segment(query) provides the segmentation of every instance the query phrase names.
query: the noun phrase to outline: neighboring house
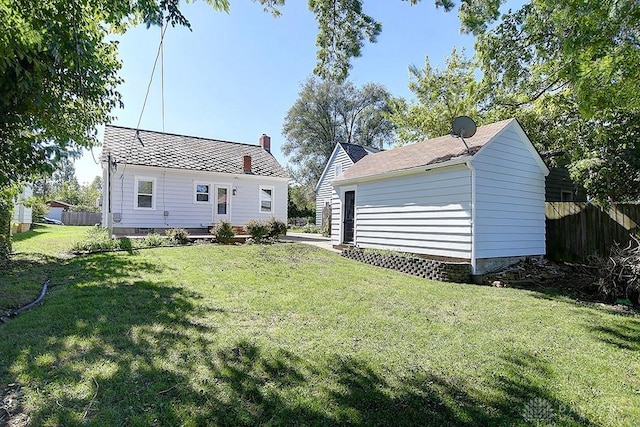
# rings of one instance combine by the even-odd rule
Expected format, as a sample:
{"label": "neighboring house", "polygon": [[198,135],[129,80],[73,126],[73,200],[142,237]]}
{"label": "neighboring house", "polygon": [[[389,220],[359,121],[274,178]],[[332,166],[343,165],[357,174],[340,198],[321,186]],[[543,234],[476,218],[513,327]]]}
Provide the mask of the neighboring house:
{"label": "neighboring house", "polygon": [[578,183],[574,182],[570,177],[569,172],[566,168],[555,167],[550,168],[550,172],[545,181],[545,200],[548,202],[587,202],[586,189]]}
{"label": "neighboring house", "polygon": [[270,138],[264,134],[260,139],[260,146],[202,138],[106,125],[102,153],[103,183],[102,223],[116,234],[140,234],[174,228],[186,228],[190,233],[206,232],[208,227],[221,221],[227,221],[236,226],[243,226],[248,220],[274,217],[287,223],[287,193],[289,177],[270,152]]}
{"label": "neighboring house", "polygon": [[316,200],[316,226],[324,226],[323,221],[323,210],[330,207],[335,192],[332,185],[332,180],[367,155],[379,152],[381,150],[371,147],[347,143],[337,143],[327,163],[315,188]]}
{"label": "neighboring house", "polygon": [[464,260],[471,264],[472,274],[480,274],[529,256],[545,255],[545,176],[550,172],[516,119],[510,119],[478,128],[474,136],[465,140],[469,147],[468,151],[460,138],[445,136],[366,156],[334,180],[335,197],[332,203],[332,244],[352,244],[360,247],[384,249]]}
{"label": "neighboring house", "polygon": [[68,211],[73,205],[63,202],[54,200],[50,200],[45,203],[50,207],[45,217],[53,220],[62,221],[62,212]]}
{"label": "neighboring house", "polygon": [[13,215],[11,222],[11,229],[12,233],[19,233],[28,231],[31,227],[32,221],[32,208],[25,206],[23,202],[33,195],[33,191],[31,185],[26,185],[22,192],[16,199],[14,204]]}

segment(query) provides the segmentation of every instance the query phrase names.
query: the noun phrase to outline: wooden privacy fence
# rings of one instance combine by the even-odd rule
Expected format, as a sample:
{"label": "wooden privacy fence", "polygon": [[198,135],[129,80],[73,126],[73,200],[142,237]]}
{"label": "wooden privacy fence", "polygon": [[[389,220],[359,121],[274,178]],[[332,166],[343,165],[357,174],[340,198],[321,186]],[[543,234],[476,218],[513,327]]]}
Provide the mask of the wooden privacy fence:
{"label": "wooden privacy fence", "polygon": [[546,202],[546,235],[547,257],[555,261],[573,261],[586,262],[591,255],[608,256],[611,246],[617,243],[624,245],[629,243],[632,234],[637,234],[639,230],[640,216],[640,205],[632,204],[623,204],[613,205],[607,209],[596,206],[589,203],[563,202]]}
{"label": "wooden privacy fence", "polygon": [[93,225],[101,223],[102,218],[101,213],[89,212],[79,212],[63,211],[61,217],[61,221],[66,225]]}

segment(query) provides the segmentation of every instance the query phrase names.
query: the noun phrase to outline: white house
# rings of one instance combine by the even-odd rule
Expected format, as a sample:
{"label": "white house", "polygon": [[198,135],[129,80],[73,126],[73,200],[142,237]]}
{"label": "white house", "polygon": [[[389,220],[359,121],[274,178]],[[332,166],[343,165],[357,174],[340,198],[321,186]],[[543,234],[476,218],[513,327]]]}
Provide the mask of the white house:
{"label": "white house", "polygon": [[14,203],[13,216],[11,222],[11,227],[12,233],[19,233],[28,231],[31,227],[32,221],[32,208],[25,206],[24,202],[33,195],[33,191],[31,185],[26,185],[20,195],[16,199]]}
{"label": "white house", "polygon": [[287,223],[288,175],[270,152],[270,138],[266,135],[260,136],[260,145],[253,145],[106,125],[101,159],[104,181],[102,219],[103,225],[110,228],[114,234],[141,234],[175,228],[186,228],[190,233],[205,232],[208,227],[221,221],[227,221],[236,226],[243,226],[248,220],[274,217]]}
{"label": "white house", "polygon": [[347,143],[337,143],[327,163],[315,188],[316,200],[316,226],[322,226],[323,210],[327,207],[331,207],[331,202],[335,195],[335,191],[332,184],[333,179],[345,171],[354,164],[369,154],[380,152],[380,150],[376,148]]}
{"label": "white house", "polygon": [[334,180],[335,195],[332,204],[332,244],[351,244],[366,248],[377,248],[465,260],[471,264],[472,274],[481,274],[525,257],[545,255],[545,176],[550,172],[516,119],[511,119],[479,127],[474,137],[465,139],[468,151],[461,139],[449,135],[366,156]]}

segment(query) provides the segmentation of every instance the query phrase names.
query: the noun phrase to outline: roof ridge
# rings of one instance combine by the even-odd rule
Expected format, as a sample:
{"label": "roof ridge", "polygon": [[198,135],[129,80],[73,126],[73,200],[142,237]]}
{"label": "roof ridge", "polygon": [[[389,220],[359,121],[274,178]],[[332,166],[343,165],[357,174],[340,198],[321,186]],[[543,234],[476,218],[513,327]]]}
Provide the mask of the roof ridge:
{"label": "roof ridge", "polygon": [[170,132],[166,132],[153,130],[143,129],[139,129],[132,127],[117,125],[108,124],[104,127],[110,127],[136,131],[152,133],[156,134],[173,136],[190,138],[208,141],[213,141],[232,144],[236,144],[240,145],[253,147],[262,148],[260,145],[243,142],[233,141],[200,136],[182,134]]}

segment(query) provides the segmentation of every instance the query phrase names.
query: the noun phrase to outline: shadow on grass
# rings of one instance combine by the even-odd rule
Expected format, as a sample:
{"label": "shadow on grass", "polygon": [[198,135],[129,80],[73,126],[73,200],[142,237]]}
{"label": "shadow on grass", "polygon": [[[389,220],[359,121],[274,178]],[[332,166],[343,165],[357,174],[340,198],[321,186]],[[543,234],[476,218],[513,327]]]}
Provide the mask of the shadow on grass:
{"label": "shadow on grass", "polygon": [[40,292],[43,284],[51,275],[54,270],[59,266],[61,260],[53,256],[42,254],[30,254],[27,256],[15,257],[9,260],[0,261],[0,315],[9,314],[14,310],[36,299]]}
{"label": "shadow on grass", "polygon": [[124,255],[102,254],[71,259],[59,272],[67,275],[66,286],[55,290],[43,307],[0,328],[0,399],[15,390],[18,383],[28,403],[21,406],[35,408],[28,414],[32,424],[65,425],[333,425],[337,424],[374,425],[510,425],[527,422],[535,424],[588,425],[593,424],[543,388],[554,375],[543,362],[529,354],[507,354],[500,359],[500,369],[480,387],[461,373],[448,376],[441,372],[417,370],[410,375],[401,377],[354,355],[326,355],[316,360],[270,344],[259,345],[251,340],[223,338],[215,321],[227,313],[204,304],[199,295],[168,281],[135,279],[136,271],[163,274],[163,267]]}
{"label": "shadow on grass", "polygon": [[596,325],[588,326],[592,333],[602,341],[613,346],[623,350],[640,351],[640,319],[627,316],[620,316],[617,323],[610,326]]}
{"label": "shadow on grass", "polygon": [[17,233],[12,235],[12,242],[20,242],[52,231],[41,225],[37,224],[32,224],[31,228],[27,231],[22,233]]}

